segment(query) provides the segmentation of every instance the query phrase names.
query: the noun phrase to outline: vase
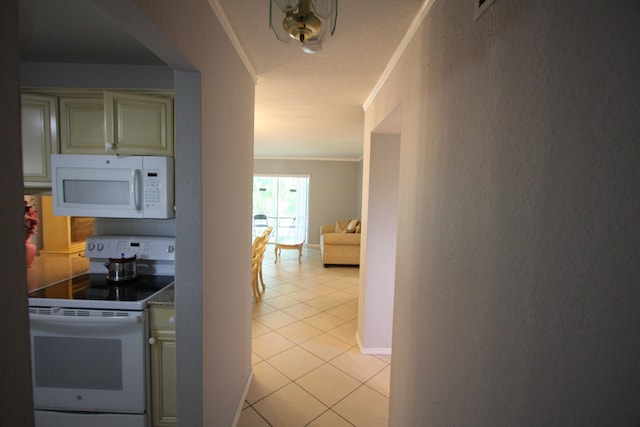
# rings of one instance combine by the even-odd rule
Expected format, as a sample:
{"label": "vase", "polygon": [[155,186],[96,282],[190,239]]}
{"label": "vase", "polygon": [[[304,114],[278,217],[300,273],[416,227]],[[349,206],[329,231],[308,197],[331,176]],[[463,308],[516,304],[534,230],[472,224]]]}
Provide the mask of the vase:
{"label": "vase", "polygon": [[31,267],[32,262],[33,262],[36,255],[37,250],[36,245],[29,241],[31,240],[26,240],[25,244],[26,250],[26,262],[27,268]]}

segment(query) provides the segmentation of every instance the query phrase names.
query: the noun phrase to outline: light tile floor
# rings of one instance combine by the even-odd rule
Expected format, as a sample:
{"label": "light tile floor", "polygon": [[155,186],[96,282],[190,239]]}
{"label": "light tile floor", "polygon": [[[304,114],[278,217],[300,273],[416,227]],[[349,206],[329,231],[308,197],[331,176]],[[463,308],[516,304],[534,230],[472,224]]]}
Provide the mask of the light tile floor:
{"label": "light tile floor", "polygon": [[360,426],[365,427],[386,427],[388,416],[390,365],[390,356],[360,355],[356,342],[359,271],[358,267],[322,267],[319,249],[304,247],[302,263],[298,265],[298,251],[284,249],[276,265],[273,246],[269,245],[262,265],[266,289],[262,302],[253,303],[253,379],[238,425],[240,427],[300,427],[304,426],[325,427]]}

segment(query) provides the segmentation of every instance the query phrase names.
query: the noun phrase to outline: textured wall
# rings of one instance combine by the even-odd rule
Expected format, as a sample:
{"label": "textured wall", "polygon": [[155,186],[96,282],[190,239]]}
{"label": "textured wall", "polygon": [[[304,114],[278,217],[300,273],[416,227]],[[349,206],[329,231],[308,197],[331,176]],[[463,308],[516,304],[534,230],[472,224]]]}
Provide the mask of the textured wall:
{"label": "textured wall", "polygon": [[392,342],[393,312],[398,211],[400,138],[400,134],[372,134],[370,138],[370,146],[363,151],[369,154],[369,173],[365,179],[366,185],[365,196],[362,202],[367,206],[363,211],[363,234],[361,240],[361,257],[358,330],[358,341],[364,353],[375,354],[390,354]]}
{"label": "textured wall", "polygon": [[365,114],[365,132],[369,132],[401,101],[403,108],[398,244],[391,391],[390,426],[637,425],[640,418],[639,334],[640,314],[639,265],[640,162],[639,29],[640,8],[632,1],[497,1],[475,24],[470,0],[437,0],[394,72]]}
{"label": "textured wall", "polygon": [[[253,132],[254,82],[233,47],[208,2],[204,0],[173,1],[135,0],[136,4],[200,74],[199,82],[189,72],[176,80],[176,104],[184,108],[176,113],[177,125],[176,157],[177,209],[176,218],[178,258],[176,262],[176,291],[178,371],[178,418],[181,426],[232,426],[237,411],[241,409],[243,392],[251,373],[251,314],[250,267],[251,243],[251,177],[253,166]],[[188,94],[199,83],[200,93],[193,97]],[[161,58],[173,56],[160,54]]]}

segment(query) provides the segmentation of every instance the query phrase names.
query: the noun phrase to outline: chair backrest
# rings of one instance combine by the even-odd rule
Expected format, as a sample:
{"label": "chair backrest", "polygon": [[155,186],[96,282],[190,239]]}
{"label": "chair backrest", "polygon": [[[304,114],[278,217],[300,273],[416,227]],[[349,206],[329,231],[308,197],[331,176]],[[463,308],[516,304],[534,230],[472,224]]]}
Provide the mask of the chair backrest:
{"label": "chair backrest", "polygon": [[268,218],[266,214],[256,214],[253,218],[253,234],[254,236],[258,236],[259,232],[267,227],[269,227]]}
{"label": "chair backrest", "polygon": [[263,233],[263,237],[264,237],[266,242],[268,242],[270,234],[271,234],[273,228],[270,226],[268,226]]}
{"label": "chair backrest", "polygon": [[255,237],[252,247],[253,256],[255,259],[256,255],[261,255],[260,252],[264,253],[267,244],[269,239],[269,236],[273,228],[269,226],[263,232],[260,236]]}
{"label": "chair backrest", "polygon": [[257,214],[253,216],[254,224],[254,225],[259,226],[268,226],[268,218],[266,214]]}
{"label": "chair backrest", "polygon": [[267,239],[263,232],[263,235],[256,237],[253,244],[252,249],[252,269],[257,265],[259,266],[262,262],[266,248],[267,244]]}

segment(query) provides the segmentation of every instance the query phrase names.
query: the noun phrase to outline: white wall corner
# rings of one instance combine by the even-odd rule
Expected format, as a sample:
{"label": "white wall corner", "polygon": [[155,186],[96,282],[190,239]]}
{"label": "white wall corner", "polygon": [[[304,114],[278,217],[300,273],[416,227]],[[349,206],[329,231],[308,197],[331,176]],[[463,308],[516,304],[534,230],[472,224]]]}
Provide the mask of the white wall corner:
{"label": "white wall corner", "polygon": [[361,354],[372,355],[392,355],[392,347],[364,347],[358,331],[355,335],[356,339],[357,345]]}
{"label": "white wall corner", "polygon": [[236,413],[233,422],[232,426],[237,426],[241,413],[244,408],[244,404],[250,388],[253,378],[254,374],[252,369],[251,369],[248,376],[240,401],[236,410]]}
{"label": "white wall corner", "polygon": [[396,49],[385,69],[367,98],[363,104],[363,110],[367,110],[379,92],[397,64],[406,49],[424,20],[435,0],[425,0],[423,4],[410,25],[405,35]]}
{"label": "white wall corner", "polygon": [[256,85],[258,81],[258,76],[254,67],[236,35],[224,10],[217,0],[208,0],[209,4],[211,5],[212,9],[220,21],[221,24],[235,49],[251,76]]}

